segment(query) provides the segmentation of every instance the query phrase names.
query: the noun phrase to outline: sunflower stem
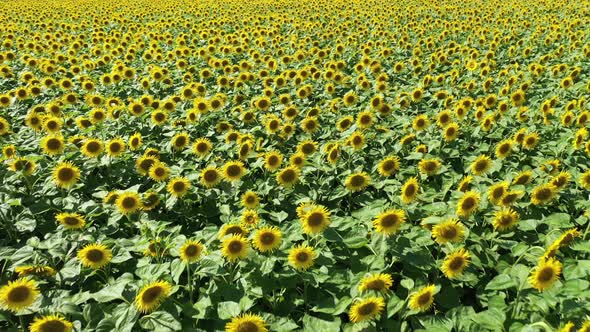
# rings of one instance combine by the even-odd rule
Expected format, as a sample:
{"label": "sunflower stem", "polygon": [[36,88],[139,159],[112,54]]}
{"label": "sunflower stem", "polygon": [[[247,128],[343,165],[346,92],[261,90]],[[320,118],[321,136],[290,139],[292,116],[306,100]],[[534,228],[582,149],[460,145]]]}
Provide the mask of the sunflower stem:
{"label": "sunflower stem", "polygon": [[189,296],[189,300],[191,304],[192,307],[193,303],[193,299],[192,284],[190,267],[190,263],[187,262],[186,266],[188,283],[187,288],[188,288]]}
{"label": "sunflower stem", "polygon": [[19,323],[22,331],[25,332],[26,332],[26,328],[23,320],[23,316],[21,315],[19,315]]}

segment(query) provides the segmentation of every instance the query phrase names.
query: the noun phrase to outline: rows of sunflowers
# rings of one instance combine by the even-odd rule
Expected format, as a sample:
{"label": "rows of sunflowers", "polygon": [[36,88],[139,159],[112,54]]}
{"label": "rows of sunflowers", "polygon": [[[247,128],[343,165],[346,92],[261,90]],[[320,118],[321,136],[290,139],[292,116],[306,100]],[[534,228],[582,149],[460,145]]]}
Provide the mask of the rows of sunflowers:
{"label": "rows of sunflowers", "polygon": [[0,235],[0,330],[42,332],[101,331],[211,331],[248,332],[293,331],[590,331],[590,136],[590,1],[555,0],[401,0],[310,0],[163,0],[9,0],[0,2]]}

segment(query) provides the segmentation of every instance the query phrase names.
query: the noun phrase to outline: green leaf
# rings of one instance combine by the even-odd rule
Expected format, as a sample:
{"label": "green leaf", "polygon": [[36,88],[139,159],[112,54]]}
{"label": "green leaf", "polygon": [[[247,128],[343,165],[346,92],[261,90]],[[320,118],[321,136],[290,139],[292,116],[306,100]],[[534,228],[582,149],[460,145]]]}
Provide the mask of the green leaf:
{"label": "green leaf", "polygon": [[485,289],[488,290],[500,290],[507,289],[512,287],[516,287],[516,284],[514,280],[508,275],[504,274],[500,274],[495,277],[486,285]]}
{"label": "green leaf", "polygon": [[218,310],[217,308],[219,318],[222,319],[230,319],[230,318],[238,316],[240,313],[240,306],[238,303],[230,301],[225,301],[227,302],[220,302],[218,305]]}
{"label": "green leaf", "polygon": [[100,303],[110,302],[117,299],[123,299],[122,294],[128,282],[118,282],[113,285],[109,285],[97,292],[92,294],[90,297]]}
{"label": "green leaf", "polygon": [[339,318],[337,318],[333,321],[322,320],[322,319],[312,316],[306,314],[303,318],[303,331],[317,332],[318,331],[338,331],[340,328],[341,322]]}
{"label": "green leaf", "polygon": [[174,317],[170,313],[163,311],[158,311],[146,316],[143,316],[139,321],[141,327],[147,330],[157,332],[163,332],[178,331],[182,330],[182,326],[180,322]]}

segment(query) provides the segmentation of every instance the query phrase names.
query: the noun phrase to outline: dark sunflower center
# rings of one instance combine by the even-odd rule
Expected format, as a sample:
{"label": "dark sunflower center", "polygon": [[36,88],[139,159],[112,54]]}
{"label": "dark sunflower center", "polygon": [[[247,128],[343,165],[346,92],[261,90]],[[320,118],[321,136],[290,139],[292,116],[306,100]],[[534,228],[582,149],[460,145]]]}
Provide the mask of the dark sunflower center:
{"label": "dark sunflower center", "polygon": [[150,159],[145,159],[140,163],[140,167],[141,169],[146,171],[149,170],[154,163],[154,161]]}
{"label": "dark sunflower center", "polygon": [[305,252],[299,252],[298,254],[297,252],[296,259],[297,261],[302,263],[306,263],[309,259],[309,254]]}
{"label": "dark sunflower center", "polygon": [[554,276],[554,272],[552,268],[550,267],[545,267],[539,271],[537,278],[540,282],[546,282],[550,281],[553,277]]}
{"label": "dark sunflower center", "polygon": [[111,152],[116,153],[120,151],[121,151],[121,145],[118,143],[113,143],[111,144],[110,144],[109,148]]}
{"label": "dark sunflower center", "polygon": [[499,188],[495,188],[492,192],[492,195],[494,199],[498,199],[502,197],[504,195],[505,191],[503,187],[497,187]]}
{"label": "dark sunflower center", "polygon": [[55,320],[51,320],[43,323],[40,327],[40,332],[65,332],[66,330],[66,326],[61,321]]}
{"label": "dark sunflower center", "polygon": [[479,172],[483,171],[487,168],[488,164],[487,161],[483,160],[482,161],[478,161],[475,166],[475,170]]}
{"label": "dark sunflower center", "polygon": [[463,266],[464,262],[463,258],[461,257],[454,257],[456,258],[452,259],[449,265],[449,269],[453,271],[460,269]]}
{"label": "dark sunflower center", "polygon": [[503,225],[509,225],[511,224],[513,220],[512,216],[509,215],[505,215],[500,218],[500,223]]}
{"label": "dark sunflower center", "polygon": [[310,154],[314,152],[315,148],[313,144],[304,144],[302,147],[302,152],[305,154]]}
{"label": "dark sunflower center", "polygon": [[162,177],[166,174],[166,170],[165,169],[161,167],[157,167],[154,171],[154,174],[158,177]]}
{"label": "dark sunflower center", "polygon": [[174,145],[178,147],[182,146],[186,144],[186,138],[182,136],[180,137],[178,137],[175,141]]}
{"label": "dark sunflower center", "polygon": [[457,235],[457,230],[453,227],[447,227],[442,230],[442,236],[447,239],[452,239],[456,237]]}
{"label": "dark sunflower center", "polygon": [[416,191],[416,187],[412,184],[408,185],[405,190],[405,195],[408,196],[412,196],[414,195]]}
{"label": "dark sunflower center", "polygon": [[350,126],[350,122],[347,118],[345,121],[344,119],[341,123],[341,127],[343,128],[346,128]]}
{"label": "dark sunflower center", "polygon": [[307,220],[309,226],[316,227],[322,225],[324,221],[324,217],[322,213],[317,212],[313,212],[308,215]]}
{"label": "dark sunflower center", "polygon": [[350,182],[353,187],[361,187],[365,185],[365,178],[361,175],[355,175],[351,178]]}
{"label": "dark sunflower center", "polygon": [[65,224],[72,226],[78,225],[79,223],[79,222],[78,218],[72,217],[67,217],[63,220]]}
{"label": "dark sunflower center", "polygon": [[145,290],[141,296],[142,302],[147,303],[151,303],[158,299],[162,293],[163,291],[161,287],[159,286],[154,286]]}
{"label": "dark sunflower center", "polygon": [[47,148],[50,150],[58,150],[60,149],[62,145],[60,140],[56,138],[52,138],[47,141]]}
{"label": "dark sunflower center", "polygon": [[197,144],[196,148],[198,152],[203,153],[207,152],[208,148],[208,145],[206,143],[202,143],[202,142]]}
{"label": "dark sunflower center", "polygon": [[8,299],[8,302],[17,303],[22,302],[29,298],[30,294],[31,296],[31,291],[28,287],[24,286],[18,286],[9,291],[7,295]]}
{"label": "dark sunflower center", "polygon": [[447,130],[447,135],[450,136],[454,135],[455,133],[455,128],[453,127],[448,127]]}
{"label": "dark sunflower center", "polygon": [[136,207],[137,203],[136,199],[132,197],[124,197],[121,203],[124,209],[132,209]]}
{"label": "dark sunflower center", "polygon": [[465,210],[469,210],[473,208],[476,204],[475,199],[471,197],[467,197],[463,202],[462,205],[462,209]]}
{"label": "dark sunflower center", "polygon": [[376,290],[383,290],[385,287],[385,282],[379,278],[368,283],[366,286],[367,289]]}
{"label": "dark sunflower center", "polygon": [[205,181],[209,182],[213,182],[217,180],[218,178],[218,173],[214,170],[209,170],[204,173],[204,177]]}
{"label": "dark sunflower center", "polygon": [[173,191],[177,192],[181,192],[185,190],[186,187],[184,183],[182,182],[175,182],[173,185]]}
{"label": "dark sunflower center", "polygon": [[550,198],[552,193],[550,189],[542,188],[544,189],[539,190],[536,194],[537,199],[542,200],[546,200]]}
{"label": "dark sunflower center", "polygon": [[235,254],[240,253],[243,247],[243,244],[240,242],[242,241],[233,241],[229,244],[228,248],[230,252],[230,253]]}
{"label": "dark sunflower center", "polygon": [[424,164],[424,167],[427,172],[431,172],[435,170],[437,165],[436,164],[436,163],[432,161],[429,161]]}
{"label": "dark sunflower center", "polygon": [[165,120],[165,114],[163,113],[158,113],[155,115],[155,119],[157,122],[161,122]]}
{"label": "dark sunflower center", "polygon": [[89,250],[86,254],[86,258],[90,261],[96,263],[102,261],[104,257],[104,253],[100,250],[96,249],[91,249],[93,250]]}
{"label": "dark sunflower center", "polygon": [[281,178],[284,182],[289,183],[294,181],[295,179],[295,173],[293,170],[289,169],[288,169],[281,173]]}
{"label": "dark sunflower center", "polygon": [[100,145],[98,142],[92,141],[88,143],[87,144],[86,146],[87,150],[91,153],[95,153],[99,151],[100,149]]}
{"label": "dark sunflower center", "polygon": [[376,304],[372,302],[370,302],[363,305],[358,308],[358,313],[363,316],[369,315],[373,313],[377,308]]}
{"label": "dark sunflower center", "polygon": [[61,168],[58,172],[57,176],[60,181],[67,182],[73,179],[74,177],[74,170],[68,167],[66,168]]}
{"label": "dark sunflower center", "polygon": [[268,233],[263,233],[260,238],[261,242],[265,245],[269,245],[273,244],[275,240],[275,236],[273,233],[267,232]]}
{"label": "dark sunflower center", "polygon": [[241,227],[239,226],[230,226],[232,227],[228,227],[226,231],[226,234],[243,234],[243,231]]}
{"label": "dark sunflower center", "polygon": [[537,140],[533,137],[528,138],[526,140],[526,144],[529,145],[533,145],[536,141]]}
{"label": "dark sunflower center", "polygon": [[366,115],[362,115],[364,116],[361,116],[360,121],[363,125],[368,125],[371,121],[372,120],[371,116]]}
{"label": "dark sunflower center", "polygon": [[417,126],[419,127],[423,127],[425,125],[425,121],[422,119],[418,119],[416,123]]}
{"label": "dark sunflower center", "polygon": [[417,301],[420,306],[423,306],[429,303],[431,298],[430,293],[423,293],[425,294],[421,294],[418,298]]}
{"label": "dark sunflower center", "polygon": [[399,220],[397,216],[393,214],[390,214],[383,216],[381,220],[381,226],[387,228],[391,227],[397,224]]}
{"label": "dark sunflower center", "polygon": [[191,257],[197,256],[199,252],[199,250],[198,246],[194,245],[189,245],[185,250],[185,255]]}
{"label": "dark sunflower center", "polygon": [[352,142],[355,145],[360,145],[363,141],[362,137],[360,136],[354,136]]}
{"label": "dark sunflower center", "polygon": [[391,171],[395,169],[395,162],[388,160],[382,164],[382,169],[387,172]]}
{"label": "dark sunflower center", "polygon": [[248,321],[246,321],[241,323],[240,323],[237,328],[237,332],[258,332],[259,330],[256,324],[252,322]]}

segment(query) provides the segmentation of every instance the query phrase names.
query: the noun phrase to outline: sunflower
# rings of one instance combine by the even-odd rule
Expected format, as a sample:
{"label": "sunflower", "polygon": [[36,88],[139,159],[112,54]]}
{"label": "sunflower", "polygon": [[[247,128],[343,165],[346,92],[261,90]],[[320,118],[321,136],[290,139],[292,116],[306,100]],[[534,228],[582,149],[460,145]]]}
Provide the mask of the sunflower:
{"label": "sunflower", "polygon": [[148,173],[150,178],[158,182],[166,181],[168,178],[170,174],[170,170],[166,164],[162,162],[158,161],[157,161],[149,168],[149,172]]}
{"label": "sunflower", "polygon": [[149,191],[145,193],[144,193],[142,198],[141,205],[141,209],[145,211],[149,211],[155,208],[160,202],[160,198],[158,194],[155,192]]}
{"label": "sunflower", "polygon": [[542,184],[534,188],[531,194],[531,202],[535,205],[543,205],[547,203],[553,199],[557,193],[558,189],[555,185],[550,183],[546,184]]}
{"label": "sunflower", "polygon": [[590,169],[580,175],[579,180],[580,185],[585,189],[590,189]]}
{"label": "sunflower", "polygon": [[432,227],[432,235],[437,243],[442,244],[449,242],[459,242],[463,240],[465,231],[465,226],[460,222],[456,219],[450,219]]}
{"label": "sunflower", "polygon": [[280,152],[276,151],[269,151],[264,154],[264,166],[267,170],[272,171],[279,169],[283,161],[283,156]]}
{"label": "sunflower", "polygon": [[385,300],[381,297],[377,297],[373,296],[356,301],[351,307],[349,314],[350,320],[351,322],[356,323],[369,320],[372,320],[380,316],[385,306]]}
{"label": "sunflower", "polygon": [[[35,162],[33,160],[29,160],[25,158],[19,158],[21,157],[14,159],[10,165],[10,169],[14,171],[15,172],[21,172],[21,171],[27,176],[32,175],[35,171],[37,166]],[[55,170],[54,173],[55,175]]]}
{"label": "sunflower", "polygon": [[141,134],[136,132],[129,138],[129,145],[131,150],[137,150],[142,144],[143,143],[142,136]]}
{"label": "sunflower", "polygon": [[39,296],[39,291],[36,281],[25,278],[21,278],[14,281],[9,281],[8,284],[0,288],[0,307],[3,307],[15,313],[19,312],[26,309],[32,305]]}
{"label": "sunflower", "polygon": [[540,136],[536,133],[530,133],[524,137],[522,144],[524,149],[529,150],[530,150],[534,149],[537,145],[540,139]]}
{"label": "sunflower", "polygon": [[419,185],[416,177],[411,178],[405,182],[401,189],[401,197],[402,201],[406,204],[413,202],[416,198],[418,194],[419,190]]}
{"label": "sunflower", "polygon": [[306,270],[310,268],[314,263],[316,254],[312,247],[305,245],[298,245],[289,250],[288,259],[289,264],[297,270]]}
{"label": "sunflower", "polygon": [[348,139],[348,143],[352,146],[354,150],[358,150],[362,149],[365,144],[365,138],[361,131],[354,131],[356,132],[352,133]]}
{"label": "sunflower", "polygon": [[345,131],[349,128],[351,127],[354,122],[354,120],[352,116],[345,116],[337,121],[336,124],[337,129],[341,132]]}
{"label": "sunflower", "polygon": [[568,172],[560,172],[557,176],[553,177],[550,181],[550,184],[554,185],[558,190],[560,190],[566,187],[569,182],[571,178],[571,174]]}
{"label": "sunflower", "polygon": [[179,198],[180,198],[187,194],[191,186],[191,184],[187,178],[183,177],[177,177],[172,179],[168,182],[168,183],[166,187],[167,191],[173,196]]}
{"label": "sunflower", "polygon": [[380,161],[378,165],[377,166],[377,170],[380,175],[384,177],[388,177],[392,175],[398,171],[400,167],[400,161],[398,157],[394,156],[389,156]]}
{"label": "sunflower", "polygon": [[358,128],[365,129],[370,127],[374,122],[374,116],[372,111],[368,110],[360,112],[357,115],[356,123]]}
{"label": "sunflower", "polygon": [[192,152],[199,157],[203,157],[208,155],[211,151],[213,147],[211,141],[207,138],[199,138],[193,143],[192,148]]}
{"label": "sunflower", "polygon": [[471,171],[473,174],[478,176],[486,174],[488,172],[492,165],[492,161],[491,161],[490,157],[489,157],[485,155],[480,155],[474,160],[470,166]]}
{"label": "sunflower", "polygon": [[77,229],[81,229],[85,226],[86,222],[84,218],[84,217],[77,213],[70,213],[64,212],[56,215],[56,220],[66,228],[66,229],[70,230]]}
{"label": "sunflower", "polygon": [[[575,325],[573,322],[569,321],[561,328],[556,332],[575,332]],[[582,332],[590,332],[590,321],[587,321],[587,324],[585,324],[577,331]]]}
{"label": "sunflower", "polygon": [[453,141],[458,137],[460,128],[458,124],[456,123],[449,123],[443,130],[443,136],[445,140],[445,141],[449,142]]}
{"label": "sunflower", "polygon": [[226,238],[222,241],[221,250],[222,254],[228,261],[233,262],[243,259],[247,256],[249,247],[249,242],[242,235],[236,234]]}
{"label": "sunflower", "polygon": [[473,178],[472,176],[464,176],[457,187],[457,190],[463,192],[465,192],[469,190],[469,187]]}
{"label": "sunflower", "polygon": [[118,210],[121,214],[128,215],[136,212],[142,208],[142,202],[139,195],[135,192],[124,192],[120,193],[115,202]]}
{"label": "sunflower", "polygon": [[143,252],[144,256],[155,257],[162,257],[167,255],[168,253],[168,248],[165,243],[164,244],[160,238],[155,238],[157,239],[150,240],[150,241],[147,247]]}
{"label": "sunflower", "polygon": [[438,171],[442,165],[440,161],[437,159],[422,159],[419,163],[418,165],[420,172],[428,176],[435,175]]}
{"label": "sunflower", "polygon": [[259,221],[259,217],[257,212],[254,210],[249,209],[245,209],[242,213],[242,214],[240,218],[240,223],[245,226],[249,228],[251,228],[257,225]]}
{"label": "sunflower", "polygon": [[158,162],[158,159],[152,156],[149,156],[145,155],[137,159],[135,165],[136,169],[140,175],[148,175],[151,168],[154,165]]}
{"label": "sunflower", "polygon": [[104,148],[103,144],[100,140],[91,138],[91,139],[86,140],[81,149],[82,154],[90,158],[95,158],[99,156],[102,152]]}
{"label": "sunflower", "polygon": [[371,180],[370,176],[367,173],[363,172],[357,172],[359,173],[354,173],[348,176],[345,182],[345,185],[348,190],[354,192],[360,191],[364,189],[370,184]]}
{"label": "sunflower", "polygon": [[441,269],[446,277],[450,279],[454,279],[463,273],[464,269],[469,265],[470,261],[470,256],[469,252],[462,248],[447,255],[443,261]]}
{"label": "sunflower", "polygon": [[61,188],[69,188],[76,184],[80,176],[80,172],[79,168],[75,166],[69,161],[59,163],[54,169],[53,172],[53,179],[56,185]]}
{"label": "sunflower", "polygon": [[426,115],[422,114],[423,115],[419,115],[413,120],[412,125],[412,127],[417,131],[422,131],[426,129],[429,125],[430,123],[428,118]]}
{"label": "sunflower", "polygon": [[305,213],[302,213],[300,217],[300,221],[302,225],[304,233],[309,234],[315,234],[319,233],[323,231],[328,227],[331,222],[330,211],[325,207],[321,205],[314,205],[309,206],[305,209]]}
{"label": "sunflower", "polygon": [[200,259],[204,251],[204,246],[199,241],[187,240],[181,247],[179,250],[180,254],[180,257],[182,261],[187,263],[191,263],[195,262]]}
{"label": "sunflower", "polygon": [[312,140],[307,140],[300,142],[297,146],[297,151],[305,155],[305,156],[309,156],[316,152],[318,149],[318,143]]}
{"label": "sunflower", "polygon": [[49,316],[36,317],[29,327],[29,331],[34,332],[72,332],[73,326],[71,322],[59,315],[47,315]]}
{"label": "sunflower", "polygon": [[489,187],[488,192],[488,200],[494,204],[497,205],[499,204],[501,200],[508,191],[508,182],[504,181],[493,185]]}
{"label": "sunflower", "polygon": [[241,205],[247,208],[252,209],[256,208],[259,204],[260,200],[258,196],[255,192],[251,191],[248,191],[241,195]]}
{"label": "sunflower", "polygon": [[533,176],[533,172],[528,170],[527,171],[523,171],[517,174],[512,183],[518,185],[523,185],[527,184],[532,180]]}
{"label": "sunflower", "polygon": [[246,170],[244,167],[243,163],[240,161],[230,161],[226,163],[225,163],[222,169],[223,176],[226,180],[231,182],[240,180],[243,175],[245,174]]}
{"label": "sunflower", "polygon": [[117,157],[124,153],[126,148],[126,146],[124,140],[120,138],[116,138],[109,141],[106,146],[106,151],[109,156],[113,157]]}
{"label": "sunflower", "polygon": [[388,291],[390,287],[391,287],[393,283],[392,276],[389,274],[382,273],[373,274],[365,277],[361,280],[359,287],[359,292],[370,291],[375,291],[383,293]]}
{"label": "sunflower", "polygon": [[3,146],[2,152],[3,156],[7,159],[10,159],[16,156],[17,152],[16,146],[14,145],[8,145],[4,147]]}
{"label": "sunflower", "polygon": [[411,294],[409,300],[409,308],[413,310],[422,311],[420,312],[426,311],[430,308],[434,301],[434,293],[436,288],[433,284],[426,286]]}
{"label": "sunflower", "polygon": [[42,139],[40,144],[42,149],[44,153],[51,156],[61,154],[63,151],[65,146],[63,137],[54,135],[50,136],[47,136]]}
{"label": "sunflower", "polygon": [[457,204],[457,208],[456,212],[458,216],[467,218],[478,209],[480,201],[480,194],[475,191],[468,191],[461,197]]}
{"label": "sunflower", "polygon": [[327,157],[327,160],[330,164],[335,165],[338,161],[340,157],[340,149],[337,143],[331,149],[329,149]]}
{"label": "sunflower", "polygon": [[544,291],[544,290],[552,287],[555,282],[559,279],[562,269],[562,264],[554,258],[548,258],[548,259],[540,261],[538,265],[534,268],[528,280],[531,285],[536,289],[540,291]]}
{"label": "sunflower", "polygon": [[283,186],[289,188],[293,187],[296,182],[298,181],[299,177],[299,172],[300,172],[299,168],[298,168],[294,166],[288,166],[279,171],[276,176],[276,181]]}
{"label": "sunflower", "polygon": [[156,281],[142,287],[135,298],[134,303],[138,310],[143,313],[148,313],[153,311],[158,308],[163,301],[168,297],[171,291],[172,287],[169,282],[163,281]]}
{"label": "sunflower", "polygon": [[214,167],[207,167],[200,172],[200,181],[205,187],[210,188],[215,186],[220,182],[222,178],[222,174],[218,168]]}
{"label": "sunflower", "polygon": [[514,141],[510,139],[506,139],[498,143],[495,148],[495,154],[497,158],[502,159],[503,159],[509,156],[512,151],[514,143]]}
{"label": "sunflower", "polygon": [[40,277],[51,277],[56,275],[57,271],[53,268],[49,266],[37,265],[27,265],[23,266],[19,266],[15,268],[15,272],[21,277],[32,276],[32,275]]}
{"label": "sunflower", "polygon": [[373,221],[373,226],[377,232],[381,233],[387,236],[396,233],[401,226],[406,220],[405,213],[403,210],[397,209],[391,209],[377,215]]}
{"label": "sunflower", "polygon": [[82,266],[87,267],[93,269],[99,269],[109,263],[113,257],[113,254],[109,248],[102,244],[95,243],[86,245],[83,249],[78,250],[78,259],[82,264]]}
{"label": "sunflower", "polygon": [[277,227],[273,226],[269,226],[258,229],[254,234],[253,239],[253,246],[261,252],[267,252],[272,251],[280,246],[282,239],[282,233]]}
{"label": "sunflower", "polygon": [[227,323],[225,327],[225,332],[269,332],[265,325],[267,325],[263,318],[258,315],[247,313],[245,313],[237,317],[232,318],[231,322]]}

